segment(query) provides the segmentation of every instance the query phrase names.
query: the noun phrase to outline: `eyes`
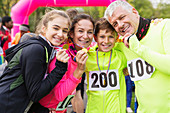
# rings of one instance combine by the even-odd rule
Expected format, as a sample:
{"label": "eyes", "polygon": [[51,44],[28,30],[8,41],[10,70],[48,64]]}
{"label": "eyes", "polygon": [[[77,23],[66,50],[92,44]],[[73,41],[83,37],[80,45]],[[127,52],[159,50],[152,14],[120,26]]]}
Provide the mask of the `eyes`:
{"label": "eyes", "polygon": [[[81,29],[80,28],[77,32],[81,34],[82,33],[86,32],[85,30]],[[92,30],[88,30],[90,31],[87,31],[87,34],[91,35],[92,33],[93,35],[93,31]]]}
{"label": "eyes", "polygon": [[[102,36],[98,36],[101,38],[104,38],[108,36],[100,35]],[[111,35],[110,37],[109,35],[108,38],[114,38],[114,36]]]}
{"label": "eyes", "polygon": [[[62,29],[62,32],[66,34],[68,33],[68,29],[67,28],[63,28],[65,29]],[[53,27],[54,30],[58,31],[62,28],[59,27]]]}
{"label": "eyes", "polygon": [[[127,16],[125,15],[121,15],[120,17],[119,15],[118,21],[124,20],[123,19]],[[112,25],[114,28],[118,26],[118,22],[116,21],[115,22],[114,21]]]}

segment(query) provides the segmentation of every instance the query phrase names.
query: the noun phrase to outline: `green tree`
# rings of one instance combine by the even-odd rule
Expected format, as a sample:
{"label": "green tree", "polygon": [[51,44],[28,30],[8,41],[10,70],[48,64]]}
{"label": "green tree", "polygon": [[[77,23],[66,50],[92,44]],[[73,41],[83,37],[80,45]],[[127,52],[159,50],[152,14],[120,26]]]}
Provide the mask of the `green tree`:
{"label": "green tree", "polygon": [[47,11],[54,9],[63,10],[67,9],[64,7],[40,7],[36,9],[29,17],[29,22],[30,30],[31,32],[35,32],[36,27],[38,23],[41,18],[45,13],[45,12],[49,12]]}
{"label": "green tree", "polygon": [[16,4],[19,0],[0,0],[0,16],[2,17],[7,15],[10,16],[10,14],[12,6]]}
{"label": "green tree", "polygon": [[139,12],[140,16],[144,17],[145,18],[153,18],[154,12],[155,11],[153,7],[151,2],[148,0],[128,0],[129,3],[134,7],[135,7],[135,9]]}
{"label": "green tree", "polygon": [[155,17],[160,18],[170,18],[170,4],[163,3],[159,3],[156,9],[155,16]]}

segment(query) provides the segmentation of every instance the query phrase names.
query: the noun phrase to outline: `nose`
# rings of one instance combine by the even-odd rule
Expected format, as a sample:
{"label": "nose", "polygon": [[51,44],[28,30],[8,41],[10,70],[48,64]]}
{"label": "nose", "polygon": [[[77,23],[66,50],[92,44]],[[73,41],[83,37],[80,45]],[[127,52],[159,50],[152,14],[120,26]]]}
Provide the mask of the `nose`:
{"label": "nose", "polygon": [[85,39],[89,38],[88,37],[88,33],[86,32],[84,32],[83,37]]}
{"label": "nose", "polygon": [[62,29],[57,31],[59,32],[58,33],[57,32],[58,36],[62,37],[63,36],[63,32]]}
{"label": "nose", "polygon": [[104,42],[107,43],[109,42],[109,38],[107,37],[105,37]]}
{"label": "nose", "polygon": [[117,21],[118,25],[118,28],[123,28],[123,23],[121,21]]}

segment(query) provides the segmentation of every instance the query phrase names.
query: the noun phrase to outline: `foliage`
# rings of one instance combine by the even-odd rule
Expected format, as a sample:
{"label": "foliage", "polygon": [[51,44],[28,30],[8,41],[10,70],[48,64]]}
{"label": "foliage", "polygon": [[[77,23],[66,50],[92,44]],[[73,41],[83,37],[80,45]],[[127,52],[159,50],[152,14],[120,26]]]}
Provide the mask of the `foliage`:
{"label": "foliage", "polygon": [[138,12],[139,12],[140,16],[147,18],[153,18],[154,14],[154,9],[151,2],[148,0],[129,0],[128,2],[132,4],[132,7],[133,5]]}
{"label": "foliage", "polygon": [[19,0],[0,0],[0,16],[2,17],[7,15],[10,16],[10,13],[12,6],[16,4]]}
{"label": "foliage", "polygon": [[[152,3],[148,0],[126,0],[134,7],[135,7],[141,16],[147,18],[170,18],[170,4],[163,3],[159,3],[156,9],[153,8]],[[84,12],[90,14],[94,19],[95,20],[101,17],[103,17],[106,7],[51,7],[53,8],[61,10],[65,10],[69,8],[80,8],[84,10]],[[34,32],[36,24],[37,24],[40,19],[47,9],[51,9],[52,8],[44,7],[39,7],[37,10],[32,13],[29,17],[29,23],[31,31]],[[6,15],[10,15],[11,7],[19,1],[20,0],[0,0],[0,15],[1,17]]]}
{"label": "foliage", "polygon": [[156,9],[155,13],[155,17],[160,18],[170,18],[170,4],[165,4],[167,3],[162,4],[164,3],[159,3]]}
{"label": "foliage", "polygon": [[47,10],[55,9],[62,10],[66,10],[70,8],[82,9],[84,12],[85,13],[89,14],[90,15],[95,19],[93,20],[97,20],[99,18],[103,17],[105,9],[107,8],[105,7],[39,7],[37,10],[32,13],[29,17],[29,23],[31,31],[34,32],[35,30],[35,28],[38,22],[42,16],[43,15],[44,15]]}

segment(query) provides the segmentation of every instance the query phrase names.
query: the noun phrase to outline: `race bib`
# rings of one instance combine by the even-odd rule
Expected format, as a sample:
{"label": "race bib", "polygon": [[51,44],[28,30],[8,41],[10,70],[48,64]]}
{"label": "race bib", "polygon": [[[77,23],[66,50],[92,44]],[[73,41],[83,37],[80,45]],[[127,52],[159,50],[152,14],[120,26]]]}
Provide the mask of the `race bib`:
{"label": "race bib", "polygon": [[59,102],[59,103],[56,109],[56,111],[61,111],[66,109],[71,100],[74,96],[75,95],[69,95],[63,100],[65,101]]}
{"label": "race bib", "polygon": [[138,58],[134,59],[130,61],[127,62],[127,66],[129,74],[130,77],[132,81],[135,81],[142,80],[150,78],[155,70],[155,68],[148,63],[142,59],[141,58]]}
{"label": "race bib", "polygon": [[114,70],[109,70],[107,76],[106,74],[107,70],[97,71],[90,71],[89,74],[89,90],[97,91],[106,90],[115,90],[120,89],[119,81],[119,77],[118,70],[116,69]]}

